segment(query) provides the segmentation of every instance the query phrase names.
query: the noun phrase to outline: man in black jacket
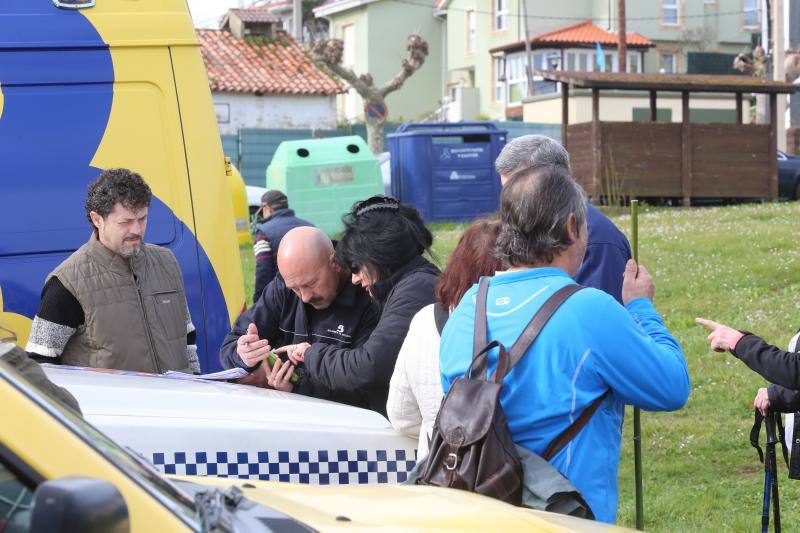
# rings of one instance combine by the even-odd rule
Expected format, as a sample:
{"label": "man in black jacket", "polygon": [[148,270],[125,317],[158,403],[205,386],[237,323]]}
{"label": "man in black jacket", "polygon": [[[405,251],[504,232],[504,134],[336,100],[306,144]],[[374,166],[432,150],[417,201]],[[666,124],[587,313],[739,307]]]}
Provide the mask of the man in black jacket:
{"label": "man in black jacket", "polygon": [[241,367],[257,374],[250,383],[351,404],[360,404],[353,391],[333,389],[321,382],[313,372],[301,366],[296,371],[302,378],[295,386],[289,381],[294,365],[277,362],[274,368],[281,373],[276,380],[266,360],[272,348],[291,346],[307,342],[343,348],[355,348],[361,346],[368,338],[379,318],[379,310],[363,289],[351,284],[349,272],[345,272],[336,264],[332,242],[320,229],[308,227],[292,229],[284,236],[278,259],[279,274],[265,289],[252,307],[240,315],[224,342],[220,351],[220,360],[224,368]]}
{"label": "man in black jacket", "polygon": [[281,241],[287,232],[296,227],[314,227],[312,223],[295,216],[295,212],[289,208],[288,200],[285,194],[278,190],[269,190],[261,196],[261,211],[263,218],[257,227],[253,249],[256,263],[253,302],[257,301],[263,290],[277,274],[277,254]]}

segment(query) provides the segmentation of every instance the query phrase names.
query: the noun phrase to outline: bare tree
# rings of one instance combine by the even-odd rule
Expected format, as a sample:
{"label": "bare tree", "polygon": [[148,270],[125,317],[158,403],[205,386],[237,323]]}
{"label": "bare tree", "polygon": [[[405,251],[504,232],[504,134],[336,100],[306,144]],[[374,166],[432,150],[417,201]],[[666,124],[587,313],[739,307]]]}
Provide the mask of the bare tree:
{"label": "bare tree", "polygon": [[[387,95],[400,89],[408,78],[421,68],[429,52],[428,44],[420,35],[409,35],[407,42],[407,55],[401,64],[401,69],[392,79],[377,88],[370,73],[358,75],[351,69],[341,65],[344,48],[343,40],[337,39],[331,39],[319,41],[312,47],[312,57],[315,63],[322,69],[338,78],[354,89],[363,99],[366,105],[375,104],[385,108],[385,100]],[[365,121],[367,129],[368,144],[373,152],[377,154],[383,151],[385,118],[373,119],[365,114]]]}
{"label": "bare tree", "polygon": [[800,48],[786,50],[785,63],[785,67],[786,81],[794,83],[800,76]]}
{"label": "bare tree", "polygon": [[681,41],[683,47],[688,47],[692,46],[701,52],[709,50],[714,44],[716,39],[712,28],[706,25],[686,29],[682,32]]}
{"label": "bare tree", "polygon": [[766,71],[766,55],[764,49],[758,45],[753,51],[752,57],[742,53],[738,54],[733,63],[733,68],[751,76],[762,79],[764,79]]}

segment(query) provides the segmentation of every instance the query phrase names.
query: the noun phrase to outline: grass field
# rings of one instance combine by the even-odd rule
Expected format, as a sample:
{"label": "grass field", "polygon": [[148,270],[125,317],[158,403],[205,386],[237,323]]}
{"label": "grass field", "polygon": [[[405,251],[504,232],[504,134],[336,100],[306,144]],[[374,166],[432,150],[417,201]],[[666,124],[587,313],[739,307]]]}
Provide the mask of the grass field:
{"label": "grass field", "polygon": [[[685,409],[675,413],[642,413],[644,479],[645,527],[652,531],[753,531],[759,529],[764,472],[748,439],[752,420],[752,401],[757,389],[766,383],[729,354],[717,354],[709,351],[705,332],[692,321],[698,315],[759,333],[770,342],[784,347],[800,325],[800,202],[685,209],[652,209],[639,213],[640,258],[656,279],[655,304],[684,349],[690,368],[693,392]],[[634,527],[635,523],[632,440],[632,415],[626,416],[619,480],[620,494],[618,524]],[[782,521],[785,531],[800,531],[800,482],[788,480],[785,465],[779,463]],[[465,226],[451,224],[434,226],[435,238],[434,251],[440,264],[444,262]],[[248,293],[252,293],[253,273],[252,250],[241,249]],[[630,234],[630,216],[612,217],[619,228]]]}

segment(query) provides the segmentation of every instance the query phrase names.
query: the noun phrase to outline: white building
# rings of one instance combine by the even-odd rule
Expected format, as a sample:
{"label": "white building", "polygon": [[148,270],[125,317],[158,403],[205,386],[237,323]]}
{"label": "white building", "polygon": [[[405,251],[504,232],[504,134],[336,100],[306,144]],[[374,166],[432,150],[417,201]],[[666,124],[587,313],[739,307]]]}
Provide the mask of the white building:
{"label": "white building", "polygon": [[336,94],[342,91],[339,84],[316,67],[305,50],[286,33],[280,29],[280,22],[277,17],[263,8],[231,9],[221,22],[221,30],[198,29],[197,34],[202,46],[201,51],[208,77],[221,134],[234,134],[241,128],[263,128],[332,129],[336,127]]}

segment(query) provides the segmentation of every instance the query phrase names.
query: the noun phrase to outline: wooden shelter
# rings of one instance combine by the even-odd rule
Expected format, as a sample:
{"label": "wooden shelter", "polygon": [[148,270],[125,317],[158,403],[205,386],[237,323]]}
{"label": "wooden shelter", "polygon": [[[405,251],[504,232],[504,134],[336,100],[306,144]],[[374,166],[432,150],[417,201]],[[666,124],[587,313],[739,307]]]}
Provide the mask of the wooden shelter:
{"label": "wooden shelter", "polygon": [[[584,188],[589,197],[614,200],[628,197],[661,197],[680,198],[688,206],[692,198],[778,198],[778,189],[776,119],[777,95],[791,93],[800,87],[784,82],[768,81],[742,76],[677,75],[555,71],[540,71],[539,76],[562,84],[562,141],[570,152],[574,177]],[[599,120],[600,91],[604,89],[649,92],[650,122],[615,122]],[[736,124],[695,124],[690,121],[690,95],[694,93],[734,93],[736,102]],[[770,124],[742,124],[743,94],[761,93],[769,95]],[[592,122],[569,124],[569,91],[571,87],[592,89]],[[657,123],[657,95],[659,91],[680,92],[682,96],[682,123]]]}

